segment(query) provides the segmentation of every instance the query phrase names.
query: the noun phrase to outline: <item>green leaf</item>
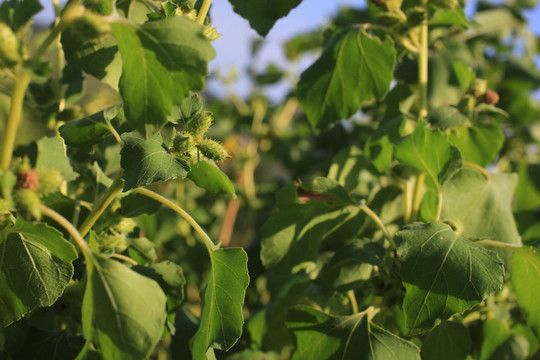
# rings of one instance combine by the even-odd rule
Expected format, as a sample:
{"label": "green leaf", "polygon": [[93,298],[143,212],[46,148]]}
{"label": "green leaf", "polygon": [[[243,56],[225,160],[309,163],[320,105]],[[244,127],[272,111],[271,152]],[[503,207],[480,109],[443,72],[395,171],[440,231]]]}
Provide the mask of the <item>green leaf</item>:
{"label": "green leaf", "polygon": [[341,150],[334,158],[328,172],[328,178],[338,182],[346,191],[350,192],[358,186],[360,173],[363,169],[366,161],[362,155],[362,151],[355,146]]}
{"label": "green leaf", "polygon": [[538,291],[540,284],[540,255],[535,248],[531,247],[514,248],[513,253],[510,271],[511,280],[516,297],[520,306],[524,308],[526,314],[527,322],[535,331],[537,335],[540,335],[540,303],[538,300]]}
{"label": "green leaf", "polygon": [[0,294],[0,303],[2,310],[0,314],[0,323],[5,326],[11,323],[30,311],[40,307],[51,306],[62,294],[73,274],[73,267],[72,263],[78,256],[74,246],[62,237],[59,231],[44,224],[35,224],[18,219],[15,226],[0,232]]}
{"label": "green leaf", "polygon": [[112,126],[116,128],[124,122],[124,116],[122,108],[122,104],[117,104],[106,109],[80,119],[66,123],[59,128],[60,134],[65,141],[67,145],[78,147],[87,147],[98,143],[108,136],[112,134],[107,124],[107,120],[111,122]]}
{"label": "green leaf", "polygon": [[484,300],[487,296],[501,288],[503,282],[504,270],[503,264],[496,252],[489,250],[455,233],[447,224],[440,222],[435,222],[430,224],[416,223],[407,226],[395,236],[400,244],[398,254],[402,264],[401,275],[406,291],[403,307],[411,334],[416,334],[428,331],[433,327],[438,319],[447,319],[454,314],[463,312]]}
{"label": "green leaf", "polygon": [[452,64],[453,66],[454,72],[457,78],[461,89],[464,93],[468,89],[476,77],[474,71],[467,64],[457,61]]}
{"label": "green leaf", "polygon": [[186,177],[190,169],[189,164],[182,159],[178,159],[168,152],[164,146],[161,135],[157,133],[148,141],[136,133],[124,133],[122,137],[124,144],[121,151],[121,165],[125,172],[125,180],[124,191],[153,183],[162,180],[162,181],[179,178],[182,179]]}
{"label": "green leaf", "polygon": [[468,328],[463,325],[463,324],[451,321],[445,321],[440,324],[427,335],[422,345],[421,354],[423,360],[461,360],[465,358],[469,352],[472,343]]}
{"label": "green leaf", "polygon": [[203,35],[201,26],[187,18],[181,16],[148,22],[141,26],[124,23],[116,23],[112,25],[113,29],[123,61],[122,75],[120,79],[120,90],[124,103],[124,109],[127,121],[145,137],[149,137],[166,123],[174,105],[181,105],[184,98],[188,96],[191,90],[201,90],[204,85],[204,77],[207,73],[207,63],[216,55],[209,42]]}
{"label": "green leaf", "polygon": [[420,359],[420,350],[412,343],[400,338],[375,324],[368,319],[368,314],[360,313],[350,316],[336,317],[306,306],[294,306],[289,310],[286,325],[296,338],[296,349],[292,358],[294,360],[306,359],[315,360],[351,359],[358,358],[375,360],[394,359],[406,360],[413,359]]}
{"label": "green leaf", "polygon": [[178,265],[170,261],[163,261],[158,263],[154,263],[147,267],[137,265],[131,269],[143,275],[156,281],[160,286],[167,297],[167,313],[175,313],[180,306],[184,299],[184,288],[186,281],[185,277],[184,277],[182,268]]}
{"label": "green leaf", "polygon": [[84,337],[95,344],[105,359],[140,359],[147,358],[161,337],[166,318],[166,298],[160,287],[155,281],[137,273],[119,262],[94,253],[86,256],[87,267],[87,285],[82,306],[82,324]]}
{"label": "green leaf", "polygon": [[413,133],[402,139],[399,143],[395,145],[395,155],[397,159],[422,171],[426,172],[426,184],[436,189],[440,189],[442,183],[450,178],[461,168],[463,160],[458,149],[450,144],[444,134],[439,130],[431,130],[425,127],[425,124],[420,123]]}
{"label": "green leaf", "polygon": [[227,175],[222,172],[216,165],[203,160],[195,164],[191,165],[191,169],[187,177],[192,180],[196,185],[208,191],[213,194],[231,194],[235,199],[236,196],[234,187]]}
{"label": "green leaf", "polygon": [[158,211],[161,207],[161,203],[144,195],[136,193],[129,193],[129,194],[121,198],[121,208],[120,210],[123,217],[136,217],[143,214],[152,214]]}
{"label": "green leaf", "polygon": [[337,244],[353,239],[358,232],[364,215],[348,197],[346,191],[333,180],[321,178],[322,182],[316,180],[311,186],[304,184],[299,189],[293,182],[278,192],[278,201],[279,211],[272,215],[263,226],[262,230],[263,238],[261,252],[261,259],[268,272],[275,276],[278,284],[292,274],[308,272],[314,269],[320,245],[324,242],[330,244]]}
{"label": "green leaf", "polygon": [[486,166],[493,162],[503,145],[505,138],[500,125],[494,122],[488,123],[481,123],[470,126],[465,125],[458,127],[454,127],[449,130],[449,141],[459,149],[465,161],[473,162],[482,166]]}
{"label": "green leaf", "polygon": [[66,153],[66,147],[63,139],[59,137],[53,137],[49,138],[43,138],[37,142],[38,152],[35,169],[56,169],[61,173],[64,180],[69,181],[76,179],[78,175],[72,168]]}
{"label": "green leaf", "polygon": [[251,27],[261,36],[266,36],[277,20],[285,16],[293,9],[300,4],[303,0],[276,0],[272,1],[268,0],[253,0],[249,1],[239,0],[229,0],[235,12],[249,21]]}
{"label": "green leaf", "polygon": [[240,248],[227,248],[225,249],[215,249],[210,253],[212,266],[204,296],[201,320],[199,328],[192,340],[191,345],[194,359],[204,359],[209,347],[228,351],[236,342],[242,333],[243,321],[242,309],[246,290],[249,282],[249,276],[247,270],[247,256],[244,250]]}
{"label": "green leaf", "polygon": [[429,115],[429,123],[435,127],[444,131],[444,130],[458,126],[462,124],[469,119],[461,113],[456,107],[450,106],[439,106],[431,111]]}
{"label": "green leaf", "polygon": [[87,73],[93,76],[117,90],[122,68],[122,60],[118,48],[116,40],[112,34],[103,36],[96,39],[85,40],[81,39],[76,33],[68,28],[62,32],[61,41],[67,63],[81,68]]}
{"label": "green leaf", "polygon": [[387,36],[384,41],[369,35],[360,27],[338,33],[324,50],[319,59],[301,75],[297,90],[298,97],[306,112],[309,120],[313,127],[319,129],[324,129],[341,119],[348,118],[358,111],[364,102],[383,98],[387,93],[392,79],[395,60],[395,52],[392,40]]}
{"label": "green leaf", "polygon": [[402,115],[384,118],[381,122],[379,126],[371,135],[365,145],[364,149],[366,158],[371,160],[373,165],[378,172],[383,172],[391,166],[393,160],[394,144],[398,143],[406,124],[406,120]]}
{"label": "green leaf", "polygon": [[321,287],[334,289],[338,291],[345,292],[349,290],[356,289],[363,283],[371,278],[373,266],[381,266],[384,253],[384,249],[380,243],[364,243],[360,241],[355,241],[340,248],[322,268],[320,271],[316,281]]}
{"label": "green leaf", "polygon": [[512,212],[512,197],[517,184],[517,176],[513,174],[491,174],[488,180],[483,174],[475,170],[463,169],[443,187],[443,200],[442,219],[446,219],[455,225],[460,233],[469,238],[478,239],[490,239],[506,243],[515,244],[521,244],[520,237],[516,227]]}
{"label": "green leaf", "polygon": [[43,9],[43,8],[38,0],[8,0],[3,2],[0,8],[0,20],[8,25],[16,32],[22,29],[33,17],[36,14]]}
{"label": "green leaf", "polygon": [[52,333],[31,327],[23,347],[20,351],[13,355],[12,360],[19,360],[37,359],[44,360],[62,360],[75,359],[77,355],[82,349],[85,343],[83,337],[70,335],[65,331]]}

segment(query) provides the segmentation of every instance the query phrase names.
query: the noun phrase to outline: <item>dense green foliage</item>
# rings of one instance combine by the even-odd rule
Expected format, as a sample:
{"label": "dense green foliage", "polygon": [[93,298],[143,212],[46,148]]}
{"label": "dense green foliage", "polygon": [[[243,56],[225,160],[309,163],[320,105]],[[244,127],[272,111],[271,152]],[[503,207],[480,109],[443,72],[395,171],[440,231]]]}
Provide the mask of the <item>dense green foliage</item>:
{"label": "dense green foliage", "polygon": [[[0,7],[0,125],[0,359],[345,359],[540,359],[540,254],[540,106],[531,93],[540,86],[540,74],[534,64],[539,49],[523,15],[536,1],[515,0],[496,5],[480,1],[472,20],[465,17],[462,1],[395,0],[373,1],[361,8],[342,8],[325,27],[291,38],[284,47],[289,62],[312,62],[300,75],[275,65],[257,63],[264,40],[253,40],[251,61],[246,73],[252,81],[249,98],[242,99],[231,90],[225,97],[202,92],[208,77],[228,83],[233,79],[208,72],[208,64],[216,55],[211,43],[218,35],[207,15],[211,0],[70,0],[63,9],[57,6],[54,25],[40,33],[29,25],[41,8],[38,0],[5,0]],[[232,7],[262,36],[302,1],[230,0]],[[288,81],[293,89],[279,103],[265,96],[266,87]]]}

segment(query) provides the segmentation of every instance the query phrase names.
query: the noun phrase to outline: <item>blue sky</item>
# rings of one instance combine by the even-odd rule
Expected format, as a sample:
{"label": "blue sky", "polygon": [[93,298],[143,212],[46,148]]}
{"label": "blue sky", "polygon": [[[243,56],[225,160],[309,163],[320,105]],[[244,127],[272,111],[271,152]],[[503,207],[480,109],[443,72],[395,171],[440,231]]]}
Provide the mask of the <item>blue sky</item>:
{"label": "blue sky", "polygon": [[[303,2],[286,17],[279,20],[267,36],[259,59],[262,64],[273,62],[280,64],[285,64],[282,46],[285,40],[296,34],[308,31],[322,24],[343,6],[361,7],[366,5],[364,0],[303,0]],[[250,41],[258,35],[249,26],[248,22],[233,12],[232,8],[228,0],[214,0],[211,8],[212,24],[222,36],[213,43],[218,56],[210,64],[210,71],[218,70],[223,73],[227,73],[232,66],[240,70],[245,68],[248,63]],[[540,5],[526,14],[533,32],[540,35]],[[51,0],[39,0],[45,8],[38,16],[37,21],[45,23],[52,21]],[[250,90],[245,78],[241,78],[234,86],[240,95],[247,95]],[[271,97],[279,97],[286,90],[286,86],[279,87],[270,90]],[[222,93],[223,89],[217,82],[210,82],[208,86],[209,90]],[[465,12],[470,13],[477,0],[468,0]]]}

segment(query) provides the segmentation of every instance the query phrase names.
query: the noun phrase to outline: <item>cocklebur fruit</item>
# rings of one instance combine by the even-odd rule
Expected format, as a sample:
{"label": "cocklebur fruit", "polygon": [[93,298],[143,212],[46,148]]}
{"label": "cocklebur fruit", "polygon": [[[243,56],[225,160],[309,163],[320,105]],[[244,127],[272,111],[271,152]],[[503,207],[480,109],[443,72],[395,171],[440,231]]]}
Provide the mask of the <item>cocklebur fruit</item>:
{"label": "cocklebur fruit", "polygon": [[194,117],[189,120],[186,126],[186,131],[193,135],[195,138],[203,136],[208,130],[212,124],[213,120],[212,112],[205,111],[200,114]]}
{"label": "cocklebur fruit", "polygon": [[99,241],[101,249],[107,251],[112,251],[120,253],[126,250],[129,245],[127,239],[123,236],[115,234],[107,234],[99,237]]}
{"label": "cocklebur fruit", "polygon": [[19,51],[19,42],[16,36],[8,25],[4,23],[0,23],[0,67],[12,67],[18,63],[21,59]]}
{"label": "cocklebur fruit", "polygon": [[186,132],[179,132],[181,133],[177,134],[173,141],[173,143],[171,149],[173,153],[181,154],[190,152],[195,146],[195,142],[191,134],[190,134]]}
{"label": "cocklebur fruit", "polygon": [[207,40],[212,41],[216,40],[217,39],[223,35],[219,34],[215,28],[210,26],[205,26],[203,32],[203,34]]}
{"label": "cocklebur fruit", "polygon": [[135,228],[137,225],[133,219],[129,218],[121,218],[119,222],[113,226],[116,231],[123,234],[127,234],[132,232]]}
{"label": "cocklebur fruit", "polygon": [[102,16],[97,14],[87,11],[83,15],[76,18],[72,21],[71,26],[72,30],[76,32],[82,39],[88,40],[93,39],[97,39],[111,32],[111,28],[109,23],[104,20]]}
{"label": "cocklebur fruit", "polygon": [[28,220],[34,219],[39,221],[41,218],[41,202],[37,193],[31,190],[23,188],[16,189],[13,194],[13,200],[16,209],[22,217]]}
{"label": "cocklebur fruit", "polygon": [[61,173],[56,169],[39,169],[35,171],[39,177],[39,185],[36,191],[39,195],[45,195],[58,190],[58,189],[63,181],[63,177]]}
{"label": "cocklebur fruit", "polygon": [[219,161],[225,160],[229,155],[224,147],[219,142],[209,139],[204,139],[197,144],[198,150],[206,157],[212,160]]}

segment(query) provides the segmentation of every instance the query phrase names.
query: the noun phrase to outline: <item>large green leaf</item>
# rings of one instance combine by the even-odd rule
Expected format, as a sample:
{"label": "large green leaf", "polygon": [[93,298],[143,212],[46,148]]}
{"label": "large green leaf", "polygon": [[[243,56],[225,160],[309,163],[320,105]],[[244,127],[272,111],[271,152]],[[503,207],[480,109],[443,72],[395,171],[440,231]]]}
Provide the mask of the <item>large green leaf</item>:
{"label": "large green leaf", "polygon": [[395,52],[392,40],[388,37],[383,41],[366,33],[362,28],[353,28],[335,35],[316,62],[301,75],[297,90],[298,97],[306,112],[309,120],[314,128],[323,129],[343,118],[348,118],[358,111],[364,102],[384,97],[388,91],[390,83],[393,78],[393,69],[395,61]]}
{"label": "large green leaf", "polygon": [[421,333],[430,330],[435,324],[438,319],[447,319],[454,314],[463,312],[484,300],[487,296],[501,288],[503,282],[504,270],[503,263],[495,252],[487,249],[455,233],[449,225],[441,222],[435,222],[430,224],[416,223],[407,226],[395,236],[400,244],[398,254],[402,264],[401,275],[406,291],[403,307],[411,334]]}
{"label": "large green leaf", "polygon": [[85,343],[84,339],[80,336],[76,336],[70,335],[65,331],[53,333],[48,332],[32,327],[29,331],[23,346],[20,351],[12,356],[12,360],[28,360],[32,359],[47,360],[70,360],[75,359],[77,355],[81,350]]}
{"label": "large green leaf", "polygon": [[62,237],[60,232],[44,224],[35,224],[18,219],[15,226],[0,232],[0,290],[0,308],[0,322],[2,326],[6,326],[30,311],[40,307],[51,306],[62,294],[73,274],[73,267],[72,263],[78,256],[74,246]]}
{"label": "large green leaf", "polygon": [[66,60],[69,64],[77,66],[81,68],[87,73],[97,78],[110,86],[114,89],[118,89],[118,85],[122,69],[122,60],[118,48],[116,40],[112,34],[103,36],[96,39],[83,40],[72,30],[68,28],[62,32],[61,40]]}
{"label": "large green leaf", "polygon": [[426,173],[426,183],[430,186],[438,190],[441,186],[443,182],[447,180],[461,168],[463,160],[458,149],[450,144],[444,134],[439,130],[430,130],[421,122],[413,133],[402,139],[399,143],[395,145],[395,155],[397,159],[404,163],[412,166]]}
{"label": "large green leaf", "polygon": [[410,342],[404,340],[371,322],[367,314],[361,313],[350,316],[337,317],[305,306],[295,306],[289,310],[286,325],[296,338],[296,348],[292,360],[303,360],[364,359],[375,360],[398,359],[403,360],[420,359],[420,349]]}
{"label": "large green leaf", "polygon": [[204,296],[201,320],[199,328],[192,340],[191,345],[194,359],[204,359],[209,347],[224,350],[230,349],[236,342],[242,333],[243,321],[242,309],[246,290],[249,283],[249,277],[247,269],[247,256],[244,250],[240,248],[228,248],[226,249],[215,249],[210,253],[212,266]]}
{"label": "large green leaf", "polygon": [[300,4],[302,0],[239,0],[229,0],[233,7],[233,10],[238,14],[249,21],[251,27],[261,36],[266,36],[277,20],[285,16],[293,9]]}
{"label": "large green leaf", "polygon": [[185,17],[172,17],[148,22],[141,26],[130,23],[120,22],[112,25],[113,29],[123,61],[122,75],[119,84],[127,120],[131,125],[147,138],[162,127],[171,113],[174,105],[181,105],[185,97],[189,95],[190,90],[201,90],[204,85],[204,77],[207,73],[207,64],[215,55],[213,48],[203,34],[203,27]]}
{"label": "large green leaf", "polygon": [[362,150],[354,146],[342,150],[334,157],[328,172],[328,178],[336,181],[346,190],[350,192],[356,188],[360,181],[360,173],[364,168],[367,161],[362,154]]}
{"label": "large green leaf", "polygon": [[232,194],[234,199],[236,196],[234,187],[227,175],[222,172],[216,165],[203,160],[202,160],[197,163],[192,165],[188,177],[190,179],[198,186],[208,191],[213,194]]}
{"label": "large green leaf", "polygon": [[370,160],[377,171],[382,172],[389,168],[391,166],[393,159],[394,145],[399,141],[406,123],[406,119],[401,115],[395,115],[384,118],[380,123],[379,126],[371,135],[364,147],[365,157]]}
{"label": "large green leaf", "polygon": [[490,239],[513,244],[521,243],[520,237],[516,227],[512,212],[512,197],[517,184],[517,176],[513,174],[492,174],[487,178],[476,170],[463,169],[443,186],[443,200],[442,219],[447,219],[452,222],[463,235],[469,238],[482,239]]}
{"label": "large green leaf", "polygon": [[66,147],[63,139],[59,137],[53,137],[49,138],[42,138],[37,143],[38,151],[35,169],[56,169],[61,173],[64,180],[68,181],[76,179],[78,175],[72,168],[66,153]]}
{"label": "large green leaf", "polygon": [[93,342],[100,351],[104,359],[134,359],[138,360],[147,358],[161,337],[166,317],[166,297],[160,287],[155,281],[137,273],[119,262],[97,254],[87,254],[85,258],[87,263],[87,285],[82,306],[82,323],[84,337],[89,341]]}
{"label": "large green leaf", "polygon": [[[323,241],[330,243],[341,243],[354,238],[360,228],[363,214],[348,196],[345,190],[333,180],[325,178],[318,178],[311,184],[303,184],[299,188],[293,182],[278,192],[278,203],[279,211],[272,215],[264,225],[262,231],[263,237],[261,253],[261,258],[264,265],[271,274],[280,278],[285,278],[294,273],[308,272],[314,269],[319,248]],[[276,279],[279,285],[282,280]]]}
{"label": "large green leaf", "polygon": [[124,121],[124,116],[122,108],[122,104],[117,104],[98,112],[80,119],[66,123],[59,128],[59,132],[62,137],[68,146],[83,147],[91,146],[98,143],[104,139],[107,136],[112,134],[108,126],[107,121],[110,121],[112,126],[116,128]]}
{"label": "large green leaf", "polygon": [[16,32],[22,29],[32,18],[36,14],[43,8],[38,0],[8,0],[3,2],[0,8],[0,20],[8,25]]}
{"label": "large green leaf", "polygon": [[459,148],[465,161],[473,162],[482,166],[486,166],[494,161],[504,142],[504,135],[501,128],[497,123],[482,123],[471,126],[466,125],[449,129],[449,141],[454,145]]}
{"label": "large green leaf", "polygon": [[460,323],[449,321],[445,321],[440,324],[427,335],[422,345],[421,354],[423,360],[460,360],[465,359],[470,350],[471,344],[471,339],[468,328]]}
{"label": "large green leaf", "polygon": [[528,324],[533,328],[538,336],[540,336],[540,302],[538,296],[538,290],[540,287],[540,253],[538,253],[536,248],[530,247],[523,247],[514,249],[510,271],[511,280],[518,302],[525,310]]}
{"label": "large green leaf", "polygon": [[151,139],[146,140],[135,132],[122,134],[122,138],[124,142],[121,152],[121,165],[125,172],[125,180],[124,191],[153,183],[153,182],[178,178],[182,179],[186,177],[190,169],[189,164],[181,159],[177,159],[164,148],[162,137],[159,133],[154,134]]}

